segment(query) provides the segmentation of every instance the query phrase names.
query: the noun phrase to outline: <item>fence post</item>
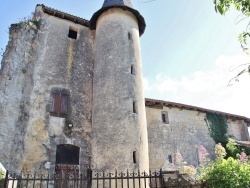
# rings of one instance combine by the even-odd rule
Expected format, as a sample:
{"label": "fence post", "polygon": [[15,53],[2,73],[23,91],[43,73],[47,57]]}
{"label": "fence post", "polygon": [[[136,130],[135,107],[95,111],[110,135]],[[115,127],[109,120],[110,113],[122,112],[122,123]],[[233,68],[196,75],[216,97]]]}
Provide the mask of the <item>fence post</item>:
{"label": "fence post", "polygon": [[8,180],[8,176],[9,172],[7,169],[4,182],[4,188],[7,188],[8,182],[7,184]]}
{"label": "fence post", "polygon": [[163,177],[162,168],[160,170],[160,176],[161,184],[161,188],[164,188],[164,181]]}
{"label": "fence post", "polygon": [[89,168],[87,170],[87,188],[91,188],[92,184],[92,170],[93,169]]}

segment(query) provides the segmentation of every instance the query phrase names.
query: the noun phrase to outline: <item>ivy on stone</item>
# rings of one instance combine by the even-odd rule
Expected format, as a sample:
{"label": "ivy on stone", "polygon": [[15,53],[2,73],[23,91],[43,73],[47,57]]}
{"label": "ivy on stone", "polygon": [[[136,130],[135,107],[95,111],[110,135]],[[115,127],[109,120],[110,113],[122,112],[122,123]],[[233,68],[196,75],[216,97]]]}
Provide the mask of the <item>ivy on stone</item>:
{"label": "ivy on stone", "polygon": [[221,143],[224,145],[228,142],[228,135],[227,133],[228,127],[226,118],[220,115],[215,114],[207,112],[206,114],[206,118],[208,122],[209,126],[210,137],[214,140],[216,144]]}

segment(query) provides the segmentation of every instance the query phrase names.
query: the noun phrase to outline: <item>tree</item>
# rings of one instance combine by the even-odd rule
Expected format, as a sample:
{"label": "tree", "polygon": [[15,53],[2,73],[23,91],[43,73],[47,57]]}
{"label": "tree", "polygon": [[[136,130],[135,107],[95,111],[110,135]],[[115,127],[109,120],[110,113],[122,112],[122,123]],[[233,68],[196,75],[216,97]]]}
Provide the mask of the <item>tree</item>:
{"label": "tree", "polygon": [[[250,18],[250,0],[213,0],[213,1],[215,5],[215,11],[220,13],[221,15],[225,15],[226,12],[230,10],[230,8],[234,7],[237,11],[241,12],[241,15],[237,17],[237,19],[236,23],[238,23],[242,21],[242,20],[246,20]],[[250,21],[248,21],[248,23],[246,27],[246,30],[239,34],[238,39],[244,52],[245,52],[248,54],[247,42],[250,37]],[[246,68],[241,70],[235,77],[230,80],[228,85],[230,85],[231,81],[234,80],[238,81],[238,77],[243,74],[248,72],[249,74],[250,72],[250,65],[249,63],[247,64],[243,64],[239,66],[248,65]]]}
{"label": "tree", "polygon": [[[248,0],[213,0],[215,5],[215,11],[220,13],[221,15],[225,15],[225,14],[231,7],[235,7],[236,10],[241,12],[242,15],[241,16],[239,22],[243,20],[248,19],[250,16],[250,1]],[[239,36],[239,40],[244,51],[245,51],[249,48],[246,47],[247,43],[247,40],[250,36],[250,31],[249,27],[250,23],[249,21],[245,31],[242,32]]]}

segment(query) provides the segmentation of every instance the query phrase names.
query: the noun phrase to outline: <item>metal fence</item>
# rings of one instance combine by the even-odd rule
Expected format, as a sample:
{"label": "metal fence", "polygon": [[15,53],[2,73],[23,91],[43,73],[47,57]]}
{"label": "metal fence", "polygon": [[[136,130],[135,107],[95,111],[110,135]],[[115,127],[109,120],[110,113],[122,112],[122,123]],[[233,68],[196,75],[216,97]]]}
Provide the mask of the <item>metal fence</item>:
{"label": "metal fence", "polygon": [[163,175],[161,170],[158,172],[139,172],[141,171],[131,172],[128,171],[124,173],[122,172],[107,173],[105,172],[94,172],[93,173],[91,169],[87,169],[80,172],[79,170],[72,171],[72,169],[69,171],[65,171],[65,169],[51,174],[44,174],[32,173],[23,174],[25,173],[16,174],[12,174],[7,171],[4,181],[4,188],[66,188],[150,188],[163,188]]}

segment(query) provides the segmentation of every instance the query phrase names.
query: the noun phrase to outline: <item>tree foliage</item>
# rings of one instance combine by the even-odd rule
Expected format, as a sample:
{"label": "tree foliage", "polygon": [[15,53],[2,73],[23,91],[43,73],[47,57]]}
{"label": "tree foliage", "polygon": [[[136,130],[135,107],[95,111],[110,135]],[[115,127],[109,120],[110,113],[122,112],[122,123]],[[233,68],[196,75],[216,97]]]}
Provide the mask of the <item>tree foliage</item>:
{"label": "tree foliage", "polygon": [[215,8],[216,12],[219,11],[219,13],[223,15],[233,6],[234,6],[236,10],[241,11],[244,15],[249,16],[250,8],[250,1],[248,0],[213,0],[215,5]]}
{"label": "tree foliage", "polygon": [[[241,13],[240,21],[243,20],[248,19],[250,16],[250,1],[248,0],[213,0],[215,5],[215,11],[220,13],[221,15],[225,15],[225,13],[233,7],[238,11],[242,12]],[[250,36],[250,31],[249,27],[248,27],[250,23],[248,21],[248,25],[246,26],[246,30],[241,33],[238,38],[241,44],[242,49],[246,52],[248,48],[246,47],[247,43],[247,40]]]}

